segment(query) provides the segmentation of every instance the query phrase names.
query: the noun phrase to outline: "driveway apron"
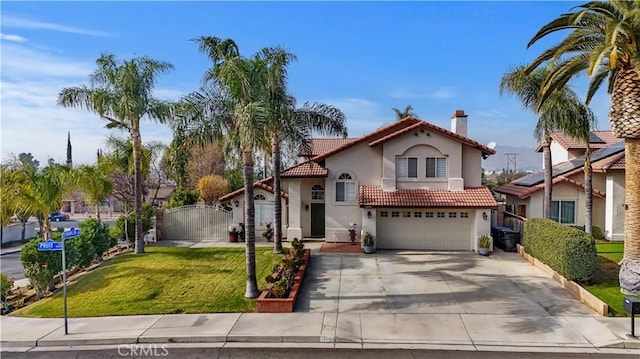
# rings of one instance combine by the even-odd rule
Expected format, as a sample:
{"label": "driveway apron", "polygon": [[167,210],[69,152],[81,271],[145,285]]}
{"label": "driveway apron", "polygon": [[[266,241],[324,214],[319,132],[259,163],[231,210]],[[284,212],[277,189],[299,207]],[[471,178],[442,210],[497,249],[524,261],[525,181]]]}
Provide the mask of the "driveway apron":
{"label": "driveway apron", "polygon": [[541,271],[525,261],[517,254],[498,251],[487,257],[467,252],[379,251],[374,255],[354,254],[314,254],[296,306],[297,312],[332,313],[456,314],[481,314],[535,316],[599,316],[596,312],[583,304]]}

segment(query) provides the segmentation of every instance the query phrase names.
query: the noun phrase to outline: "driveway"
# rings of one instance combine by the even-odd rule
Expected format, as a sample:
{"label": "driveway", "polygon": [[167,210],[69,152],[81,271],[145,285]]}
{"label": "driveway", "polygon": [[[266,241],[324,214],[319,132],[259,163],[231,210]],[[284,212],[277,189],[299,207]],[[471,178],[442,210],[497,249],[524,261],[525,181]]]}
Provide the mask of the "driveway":
{"label": "driveway", "polygon": [[439,252],[379,251],[376,255],[353,254],[314,254],[296,306],[297,312],[346,313],[438,313],[481,314],[533,316],[599,316],[596,312],[580,302],[543,272],[532,266],[518,255],[498,250],[486,258],[470,252]]}

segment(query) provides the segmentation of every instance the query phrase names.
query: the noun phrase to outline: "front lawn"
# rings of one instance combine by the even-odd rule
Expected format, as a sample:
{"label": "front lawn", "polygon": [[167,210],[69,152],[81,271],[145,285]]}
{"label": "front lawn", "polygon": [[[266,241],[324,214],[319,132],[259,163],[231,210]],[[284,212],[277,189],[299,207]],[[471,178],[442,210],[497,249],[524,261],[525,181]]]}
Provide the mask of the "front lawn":
{"label": "front lawn", "polygon": [[598,253],[598,268],[590,284],[584,284],[583,287],[594,295],[608,304],[609,308],[610,316],[629,316],[623,309],[623,300],[626,295],[621,293],[618,278],[620,267],[618,264],[622,259],[623,255],[623,242],[598,242],[596,245]]}
{"label": "front lawn", "polygon": [[[237,312],[254,312],[256,305],[255,300],[244,299],[246,277],[244,248],[199,248],[195,249],[176,247],[147,247],[147,253],[140,255],[129,253],[121,255],[78,278],[77,282],[68,286],[68,317],[81,317],[148,314]],[[14,313],[13,315],[29,317],[63,317],[62,289],[56,294]],[[256,267],[259,289],[266,287],[264,279],[281,259],[281,255],[273,254],[273,248],[256,248]]]}

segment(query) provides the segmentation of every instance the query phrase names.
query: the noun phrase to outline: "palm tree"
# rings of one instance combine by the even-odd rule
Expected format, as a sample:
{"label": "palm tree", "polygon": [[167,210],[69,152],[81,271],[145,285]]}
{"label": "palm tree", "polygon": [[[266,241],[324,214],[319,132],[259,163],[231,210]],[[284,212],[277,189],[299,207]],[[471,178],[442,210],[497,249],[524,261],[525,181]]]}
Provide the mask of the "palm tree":
{"label": "palm tree", "polygon": [[617,137],[625,139],[625,201],[626,205],[624,230],[625,234],[624,256],[621,266],[619,279],[622,292],[630,294],[640,294],[640,212],[640,2],[636,1],[613,0],[608,2],[600,1],[591,1],[573,8],[570,12],[561,15],[542,27],[529,42],[529,47],[546,36],[564,30],[571,32],[558,43],[545,51],[534,60],[527,70],[532,71],[542,65],[551,63],[555,65],[543,82],[543,97],[548,96],[554,89],[564,87],[569,80],[584,72],[591,78],[586,97],[587,105],[606,78],[608,81],[607,91],[611,94],[611,103],[609,113],[609,119],[612,130]]}
{"label": "palm tree", "polygon": [[338,135],[347,136],[347,132],[344,114],[338,109],[332,106],[320,103],[311,105],[306,104],[301,108],[296,108],[295,98],[287,92],[287,65],[296,59],[294,55],[279,47],[263,49],[259,57],[267,63],[266,78],[263,82],[266,101],[268,105],[268,121],[267,130],[271,148],[274,196],[274,253],[282,253],[282,202],[280,197],[281,189],[281,162],[282,158],[281,145],[283,141],[287,141],[299,148],[301,153],[309,153],[310,135],[314,131],[324,135]]}
{"label": "palm tree", "polygon": [[407,105],[402,111],[396,108],[392,108],[392,109],[396,115],[396,120],[398,121],[410,116],[415,117],[418,115],[413,112],[413,108],[411,105]]}
{"label": "palm tree", "polygon": [[541,94],[542,84],[549,71],[545,69],[540,69],[527,74],[525,66],[519,66],[509,70],[502,78],[500,85],[500,94],[507,93],[515,95],[520,101],[524,108],[531,110],[539,116],[538,121],[534,130],[534,135],[541,144],[543,150],[544,172],[544,195],[543,218],[551,218],[552,190],[552,161],[550,148],[551,140],[551,132],[568,128],[580,127],[579,124],[590,121],[584,117],[587,113],[575,93],[567,87],[557,89],[543,101]]}
{"label": "palm tree", "polygon": [[93,166],[87,165],[81,165],[76,170],[76,178],[78,186],[82,189],[85,198],[89,204],[95,206],[97,220],[101,221],[100,212],[100,203],[104,202],[111,194],[113,190],[113,185],[107,173],[101,169],[98,165]]}
{"label": "palm tree", "polygon": [[189,145],[218,141],[222,146],[225,153],[242,153],[245,206],[244,210],[245,226],[245,251],[247,276],[245,298],[255,298],[259,296],[256,277],[255,246],[255,209],[253,195],[254,173],[254,150],[265,147],[266,139],[265,127],[266,123],[266,106],[261,97],[264,86],[260,83],[264,76],[266,64],[258,55],[248,58],[241,57],[234,41],[210,36],[204,36],[197,39],[200,51],[208,55],[213,64],[212,68],[206,72],[204,78],[206,86],[198,92],[188,95],[176,109],[178,127],[187,127]]}
{"label": "palm tree", "polygon": [[121,129],[128,131],[133,148],[134,178],[135,210],[136,215],[135,226],[136,239],[135,244],[135,253],[144,253],[144,245],[142,227],[142,158],[142,143],[140,129],[140,121],[144,118],[162,122],[168,118],[171,106],[167,103],[153,98],[152,91],[159,75],[174,68],[171,64],[154,60],[148,57],[140,57],[129,60],[119,61],[112,54],[103,54],[96,61],[98,68],[90,77],[91,88],[86,86],[65,88],[59,93],[58,104],[67,107],[77,107],[86,109],[97,114],[108,122],[105,127]]}

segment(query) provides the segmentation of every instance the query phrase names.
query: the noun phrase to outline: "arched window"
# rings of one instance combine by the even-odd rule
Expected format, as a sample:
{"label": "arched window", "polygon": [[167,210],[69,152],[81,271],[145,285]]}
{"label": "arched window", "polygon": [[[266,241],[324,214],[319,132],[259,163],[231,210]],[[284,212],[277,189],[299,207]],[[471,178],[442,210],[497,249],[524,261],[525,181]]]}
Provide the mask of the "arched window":
{"label": "arched window", "polygon": [[254,195],[254,200],[257,201],[254,206],[255,210],[255,217],[256,223],[258,227],[266,227],[266,223],[272,223],[274,220],[274,205],[272,201],[268,201],[264,194],[259,193]]}
{"label": "arched window", "polygon": [[317,185],[313,185],[311,192],[311,199],[314,200],[324,200],[324,189],[322,185],[316,184]]}
{"label": "arched window", "polygon": [[350,174],[346,173],[341,173],[336,181],[336,202],[353,202],[356,200],[355,187],[355,181]]}
{"label": "arched window", "polygon": [[254,200],[258,201],[259,200],[263,201],[267,199],[266,198],[263,194],[257,194],[254,196]]}

